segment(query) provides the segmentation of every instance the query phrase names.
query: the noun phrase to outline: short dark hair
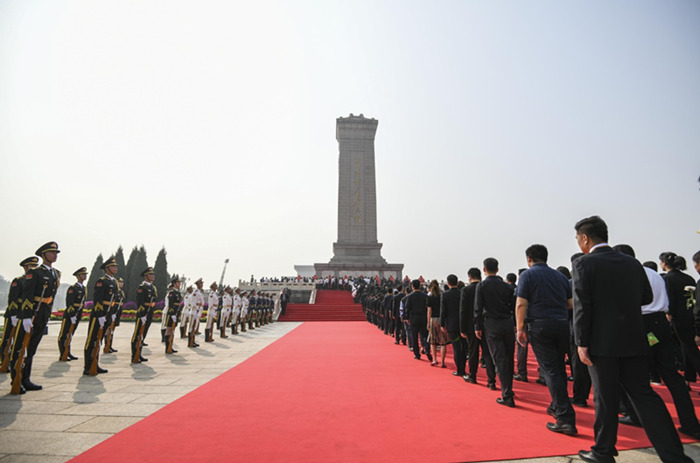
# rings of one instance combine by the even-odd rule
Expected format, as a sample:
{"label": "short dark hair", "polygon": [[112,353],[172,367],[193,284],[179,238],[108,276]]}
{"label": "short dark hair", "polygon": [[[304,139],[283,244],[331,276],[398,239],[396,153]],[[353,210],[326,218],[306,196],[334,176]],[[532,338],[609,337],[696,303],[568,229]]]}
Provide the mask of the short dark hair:
{"label": "short dark hair", "polygon": [[598,216],[590,216],[592,217],[585,218],[576,223],[575,229],[578,234],[584,234],[587,236],[593,241],[597,243],[604,243],[608,241],[608,229],[604,220]]}
{"label": "short dark hair", "polygon": [[475,267],[471,267],[467,272],[468,277],[469,277],[476,280],[481,280],[481,271],[477,268]]}
{"label": "short dark hair", "polygon": [[633,249],[630,245],[624,244],[620,244],[613,246],[614,250],[630,256],[632,257],[636,257],[635,253]]}
{"label": "short dark hair", "polygon": [[529,247],[525,250],[526,257],[532,259],[533,262],[538,263],[546,263],[548,258],[548,252],[547,248],[543,245],[539,244],[534,244]]}
{"label": "short dark hair", "polygon": [[563,275],[568,279],[572,279],[572,276],[568,268],[564,266],[558,266],[556,270]]}
{"label": "short dark hair", "polygon": [[695,253],[692,258],[695,263],[700,263],[700,251],[699,251]]}
{"label": "short dark hair", "polygon": [[421,285],[421,284],[420,280],[416,279],[414,279],[413,281],[412,279],[411,285],[413,289],[420,289]]}
{"label": "short dark hair", "polygon": [[506,276],[506,281],[513,284],[517,281],[517,276],[513,273],[508,273]]}
{"label": "short dark hair", "polygon": [[573,264],[575,260],[584,255],[582,252],[578,252],[574,254],[573,254],[570,259],[570,262]]}
{"label": "short dark hair", "polygon": [[651,269],[655,271],[658,271],[658,267],[656,263],[652,261],[647,261],[643,263],[643,266]]}
{"label": "short dark hair", "polygon": [[484,260],[483,264],[486,271],[493,273],[498,272],[498,268],[499,264],[497,260],[497,259],[490,257]]}
{"label": "short dark hair", "polygon": [[455,274],[451,274],[447,276],[447,281],[448,285],[452,286],[456,286],[458,282],[458,278]]}

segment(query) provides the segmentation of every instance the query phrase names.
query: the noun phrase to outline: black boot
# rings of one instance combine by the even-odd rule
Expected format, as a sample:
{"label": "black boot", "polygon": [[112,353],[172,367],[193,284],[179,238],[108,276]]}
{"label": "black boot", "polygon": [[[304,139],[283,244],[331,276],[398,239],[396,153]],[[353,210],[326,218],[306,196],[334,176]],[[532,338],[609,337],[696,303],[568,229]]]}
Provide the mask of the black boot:
{"label": "black boot", "polygon": [[35,384],[31,382],[31,372],[33,360],[33,356],[32,358],[25,358],[22,379],[22,386],[25,390],[30,391],[41,390],[43,386]]}
{"label": "black boot", "polygon": [[166,331],[165,329],[161,329],[161,342],[164,343],[166,342]]}

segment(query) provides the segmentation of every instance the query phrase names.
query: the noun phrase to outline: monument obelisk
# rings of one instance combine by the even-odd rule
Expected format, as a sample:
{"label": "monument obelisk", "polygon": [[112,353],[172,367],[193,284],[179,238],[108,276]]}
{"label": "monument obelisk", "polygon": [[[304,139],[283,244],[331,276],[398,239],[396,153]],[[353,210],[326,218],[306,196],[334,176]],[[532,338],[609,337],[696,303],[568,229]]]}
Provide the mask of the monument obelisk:
{"label": "monument obelisk", "polygon": [[400,279],[402,275],[403,264],[388,264],[381,254],[382,244],[377,242],[377,220],[374,141],[378,123],[376,119],[365,118],[362,114],[356,117],[351,113],[349,117],[336,119],[336,138],[339,144],[338,226],[338,239],[333,245],[334,255],[328,264],[314,264],[317,277],[324,277],[328,275],[343,276],[367,276],[394,277]]}

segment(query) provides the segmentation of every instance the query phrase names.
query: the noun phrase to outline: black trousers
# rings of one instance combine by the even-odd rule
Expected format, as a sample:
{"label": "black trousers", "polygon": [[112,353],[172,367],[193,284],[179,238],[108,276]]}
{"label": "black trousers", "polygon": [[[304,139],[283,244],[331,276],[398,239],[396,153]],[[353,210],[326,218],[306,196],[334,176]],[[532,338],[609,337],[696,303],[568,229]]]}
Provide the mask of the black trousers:
{"label": "black trousers", "polygon": [[663,401],[652,389],[649,383],[648,361],[646,356],[623,357],[611,357],[589,354],[593,363],[589,369],[593,385],[595,408],[594,432],[595,442],[591,449],[600,454],[612,456],[616,453],[615,443],[617,439],[620,385],[628,395],[648,437],[663,462],[693,462],[684,454],[680,439]]}
{"label": "black trousers", "polygon": [[528,333],[533,352],[534,352],[548,388],[552,400],[548,410],[553,411],[558,423],[575,425],[575,413],[568,396],[565,357],[568,350],[568,345],[570,336],[568,320],[534,320],[528,323]]}
{"label": "black trousers", "polygon": [[581,362],[572,332],[570,331],[569,347],[571,356],[571,367],[573,379],[573,392],[572,397],[575,402],[586,402],[589,397],[591,389],[591,377],[587,366]]}
{"label": "black trousers", "polygon": [[[42,313],[35,316],[29,340],[22,370],[22,382],[30,381],[33,358],[46,330],[50,309],[48,309],[48,313],[44,313],[47,309],[42,308]],[[14,380],[16,362],[17,362],[25,335],[25,332],[22,323],[22,319],[19,319],[17,328],[13,342],[12,350],[10,360],[11,376]]]}
{"label": "black trousers", "polygon": [[[649,366],[655,368],[672,396],[680,423],[686,432],[695,432],[700,431],[700,426],[695,412],[695,408],[683,378],[676,368],[675,362],[672,331],[664,313],[660,313],[643,315],[645,332],[653,332],[659,342],[650,348],[649,361]],[[627,411],[633,420],[639,422],[638,417],[632,407]]]}
{"label": "black trousers", "polygon": [[398,319],[394,319],[394,336],[397,343],[401,342],[405,344],[407,340],[406,336],[406,332],[404,326],[404,322],[397,318]]}
{"label": "black trousers", "polygon": [[685,365],[685,379],[692,382],[696,381],[696,374],[700,372],[700,351],[694,340],[694,336],[695,334],[692,322],[682,324],[674,321],[674,328],[678,336]]}
{"label": "black trousers", "polygon": [[448,336],[452,344],[454,360],[458,375],[462,376],[466,375],[466,360],[468,347],[467,340],[461,336],[460,332],[454,332],[448,331]]}
{"label": "black trousers", "polygon": [[93,353],[95,353],[95,361],[99,360],[99,354],[101,337],[99,337],[99,333],[100,327],[98,319],[95,317],[90,317],[89,322],[88,333],[84,349],[84,370],[89,371],[92,365],[93,359]]}
{"label": "black trousers", "polygon": [[427,337],[428,333],[427,326],[427,320],[417,320],[409,324],[410,328],[411,339],[414,356],[420,358],[421,354],[419,343],[419,338],[421,345],[425,350],[428,357],[431,357],[430,351],[430,347],[427,342]]}
{"label": "black trousers", "polygon": [[481,357],[483,358],[487,376],[487,383],[495,383],[496,379],[495,367],[485,337],[485,329],[482,333],[482,339],[478,339],[473,332],[468,333],[467,342],[468,340],[468,354],[469,374],[471,378],[476,378],[479,365],[479,350],[481,350]]}
{"label": "black trousers", "polygon": [[501,319],[485,317],[484,321],[487,343],[498,375],[503,399],[512,399],[514,394],[512,389],[514,365],[515,335],[512,319],[508,318]]}

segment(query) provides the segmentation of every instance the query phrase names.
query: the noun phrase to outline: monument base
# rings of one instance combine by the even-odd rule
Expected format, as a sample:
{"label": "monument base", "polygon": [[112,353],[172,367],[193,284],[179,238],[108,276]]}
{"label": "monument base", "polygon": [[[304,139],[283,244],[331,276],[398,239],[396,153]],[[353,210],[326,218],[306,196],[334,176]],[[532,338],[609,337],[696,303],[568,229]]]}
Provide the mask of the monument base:
{"label": "monument base", "polygon": [[398,280],[402,279],[403,264],[383,264],[375,265],[364,263],[343,263],[330,261],[332,263],[316,263],[314,266],[317,278],[324,278],[329,275],[337,277],[357,277],[362,276],[372,278],[376,276],[383,278],[393,277]]}

